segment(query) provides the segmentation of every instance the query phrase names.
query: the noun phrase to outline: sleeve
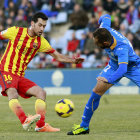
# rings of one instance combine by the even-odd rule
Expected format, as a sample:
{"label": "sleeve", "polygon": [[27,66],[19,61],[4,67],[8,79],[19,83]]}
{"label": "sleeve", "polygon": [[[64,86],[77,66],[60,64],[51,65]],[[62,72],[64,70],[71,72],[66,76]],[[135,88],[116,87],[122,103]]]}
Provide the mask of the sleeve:
{"label": "sleeve", "polygon": [[46,54],[52,53],[56,50],[52,48],[47,40],[43,37],[41,39],[41,45],[38,51],[39,52],[43,52],[48,53]]}
{"label": "sleeve", "polygon": [[111,26],[111,16],[107,14],[103,15],[99,18],[98,24],[99,23],[100,24],[100,28],[106,28]]}
{"label": "sleeve", "polygon": [[122,64],[123,63],[128,64],[128,47],[126,46],[127,47],[124,46],[122,47],[117,48],[115,53],[118,57],[118,64]]}
{"label": "sleeve", "polygon": [[107,80],[108,80],[108,83],[114,84],[114,82],[122,77],[127,71],[127,64],[120,64],[118,69],[110,76],[109,76]]}
{"label": "sleeve", "polygon": [[1,32],[0,33],[0,39],[3,39],[1,40],[6,39],[12,40],[12,39],[16,33],[16,29],[18,29],[14,26],[10,28],[8,28],[8,29]]}

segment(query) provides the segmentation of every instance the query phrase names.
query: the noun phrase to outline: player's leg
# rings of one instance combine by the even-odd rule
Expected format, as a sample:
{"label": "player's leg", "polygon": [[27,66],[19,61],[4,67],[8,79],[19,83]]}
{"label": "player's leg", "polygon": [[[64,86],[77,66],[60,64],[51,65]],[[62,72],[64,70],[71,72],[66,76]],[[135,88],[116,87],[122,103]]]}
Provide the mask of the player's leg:
{"label": "player's leg", "polygon": [[40,120],[36,123],[37,128],[36,126],[36,131],[42,132],[41,131],[45,132],[47,131],[51,132],[50,131],[54,132],[56,131],[60,131],[60,129],[54,128],[50,126],[51,125],[45,123],[46,106],[46,101],[45,103],[46,97],[46,93],[42,88],[38,86],[33,82],[25,78],[22,78],[22,80],[20,80],[19,85],[19,89],[23,89],[22,90],[22,91],[20,90],[20,95],[25,98],[27,98],[31,96],[35,96],[36,98],[35,107],[36,113],[41,115],[41,116]]}
{"label": "player's leg", "polygon": [[31,95],[36,97],[37,98],[35,103],[35,107],[36,113],[41,115],[41,119],[36,123],[36,126],[35,131],[40,132],[53,132],[60,131],[60,129],[51,127],[48,123],[45,123],[46,106],[46,102],[45,101],[46,97],[46,93],[43,89],[38,86],[34,86],[30,88],[26,93],[26,95]]}
{"label": "player's leg", "polygon": [[82,117],[82,121],[80,125],[75,126],[75,129],[67,133],[69,135],[76,135],[89,133],[89,124],[92,116],[95,110],[98,108],[101,96],[113,85],[111,84],[105,83],[102,81],[98,81],[92,92],[92,93],[85,107],[84,112]]}
{"label": "player's leg", "polygon": [[2,87],[2,92],[1,92],[3,96],[8,96],[9,102],[9,107],[16,115],[19,119],[22,124],[23,124],[27,117],[26,116],[18,100],[18,93],[16,89],[17,89],[18,77],[17,77],[14,75],[8,72],[0,72],[0,84]]}
{"label": "player's leg", "polygon": [[[38,118],[37,114],[36,116],[28,117],[25,115],[24,111],[21,106],[18,100],[18,96],[19,96],[17,91],[18,87],[18,82],[19,76],[17,76],[11,73],[7,72],[0,72],[0,84],[2,87],[2,95],[4,96],[8,96],[9,101],[9,105],[10,109],[14,112],[19,119],[21,123],[22,124],[24,129],[28,129],[28,127]],[[40,115],[39,116],[40,118]]]}
{"label": "player's leg", "polygon": [[19,119],[22,125],[25,130],[28,130],[32,123],[33,123],[39,120],[40,119],[40,115],[38,114],[37,114],[33,116],[26,117],[28,116],[26,116],[24,111],[18,100],[18,93],[16,89],[14,88],[9,88],[6,90],[6,95],[7,93],[9,101],[9,105],[10,109],[14,112]]}
{"label": "player's leg", "polygon": [[94,88],[88,101],[85,107],[84,112],[82,118],[82,123],[79,125],[82,127],[89,127],[89,124],[92,116],[95,110],[98,108],[101,96],[113,85],[111,84],[105,83],[101,81],[98,81],[96,86]]}
{"label": "player's leg", "polygon": [[[82,127],[89,127],[89,124],[92,116],[95,110],[98,108],[101,96],[111,87],[112,87],[114,83],[115,84],[121,79],[119,79],[112,84],[106,83],[102,81],[97,81],[97,83],[93,90],[89,99],[85,107],[84,112],[82,117],[82,121],[80,125]],[[100,75],[98,76],[103,77],[107,79],[107,77],[108,77],[112,74],[113,74],[115,70],[111,68],[111,66],[109,65],[107,66],[106,66],[100,74]]]}
{"label": "player's leg", "polygon": [[46,107],[46,102],[45,101],[46,97],[46,93],[43,89],[38,86],[34,86],[30,88],[29,88],[26,93],[26,95],[31,95],[36,97],[35,108],[36,113],[41,115],[41,119],[37,122],[37,126],[40,127],[44,126],[45,125],[45,121]]}
{"label": "player's leg", "polygon": [[[89,133],[89,124],[92,116],[95,110],[98,108],[101,96],[112,86],[114,85],[110,84],[109,84],[102,81],[97,81],[97,83],[93,90],[89,99],[85,107],[84,112],[82,117],[82,121],[80,125],[75,126],[75,128],[71,131],[66,134],[70,135],[76,135]],[[114,73],[114,69],[112,69],[110,65],[109,65],[105,67],[99,75],[101,77],[103,77],[107,79],[107,77]],[[114,84],[116,83],[120,80],[116,81],[112,84]]]}
{"label": "player's leg", "polygon": [[5,91],[8,97],[9,101],[9,107],[16,115],[19,119],[22,125],[24,123],[27,117],[24,112],[18,100],[18,94],[16,89],[14,88],[9,88]]}

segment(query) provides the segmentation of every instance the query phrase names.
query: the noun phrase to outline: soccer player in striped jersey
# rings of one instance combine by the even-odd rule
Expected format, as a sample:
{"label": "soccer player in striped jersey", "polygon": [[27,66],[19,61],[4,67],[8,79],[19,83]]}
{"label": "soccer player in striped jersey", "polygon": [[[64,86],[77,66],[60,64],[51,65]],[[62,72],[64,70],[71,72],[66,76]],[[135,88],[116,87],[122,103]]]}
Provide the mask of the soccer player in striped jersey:
{"label": "soccer player in striped jersey", "polygon": [[97,83],[93,90],[89,99],[85,107],[82,118],[82,121],[80,125],[76,125],[73,130],[67,133],[69,135],[74,135],[85,134],[89,133],[89,126],[91,118],[97,108],[98,108],[101,96],[111,87],[118,82],[122,77],[126,77],[133,81],[136,85],[140,87],[140,57],[135,53],[131,44],[129,40],[124,36],[120,33],[110,27],[111,25],[111,16],[107,14],[102,16],[101,16],[99,20],[100,28],[97,29],[93,34],[95,43],[99,48],[104,49],[108,55],[110,59],[109,63],[102,71],[97,78]]}
{"label": "soccer player in striped jersey", "polygon": [[[36,122],[36,126],[35,131],[40,132],[53,132],[60,131],[60,129],[58,128],[54,128],[47,123],[45,123],[46,104],[45,102],[46,96],[46,92],[40,87],[33,82],[28,79],[24,78],[25,71],[29,62],[33,59],[37,52],[44,52],[47,54],[49,54],[57,60],[61,62],[72,63],[79,64],[77,63],[82,63],[84,60],[81,58],[77,58],[73,59],[65,56],[59,53],[51,47],[47,40],[42,36],[41,36],[43,32],[47,22],[48,18],[45,14],[39,12],[35,14],[34,14],[31,21],[31,25],[30,28],[15,27],[15,26],[7,29],[7,30],[0,32],[0,39],[8,39],[9,41],[6,49],[1,59],[0,64],[0,84],[2,87],[2,95],[4,96],[8,96],[10,109],[16,114],[25,130],[28,130],[33,123]],[[36,100],[35,105],[36,115],[32,116],[26,116],[26,115],[18,100],[19,95],[24,98],[30,98],[31,96],[35,96]]]}

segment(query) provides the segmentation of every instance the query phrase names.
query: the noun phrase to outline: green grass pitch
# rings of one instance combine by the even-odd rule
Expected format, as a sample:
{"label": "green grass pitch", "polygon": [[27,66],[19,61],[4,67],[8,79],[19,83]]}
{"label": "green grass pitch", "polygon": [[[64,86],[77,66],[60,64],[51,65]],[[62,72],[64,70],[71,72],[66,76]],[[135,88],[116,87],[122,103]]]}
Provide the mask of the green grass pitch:
{"label": "green grass pitch", "polygon": [[[8,101],[7,97],[0,97],[0,140],[140,140],[140,95],[104,95],[101,100],[100,105],[98,109],[94,114],[91,120],[90,127],[90,132],[88,135],[70,136],[65,135],[71,128],[74,124],[78,124],[81,122],[81,118],[86,102],[88,101],[89,95],[84,95],[79,95],[57,96],[56,95],[52,96],[47,96],[47,108],[46,121],[50,123],[53,126],[61,128],[61,131],[56,133],[40,133],[34,132],[34,129],[28,132],[23,130],[19,121],[15,115],[11,111],[8,106]],[[55,103],[61,98],[67,98],[73,101],[75,105],[75,109],[73,115],[68,118],[60,118],[54,110]],[[35,114],[34,108],[35,98],[33,97],[30,99],[19,99],[22,106],[27,114]]]}

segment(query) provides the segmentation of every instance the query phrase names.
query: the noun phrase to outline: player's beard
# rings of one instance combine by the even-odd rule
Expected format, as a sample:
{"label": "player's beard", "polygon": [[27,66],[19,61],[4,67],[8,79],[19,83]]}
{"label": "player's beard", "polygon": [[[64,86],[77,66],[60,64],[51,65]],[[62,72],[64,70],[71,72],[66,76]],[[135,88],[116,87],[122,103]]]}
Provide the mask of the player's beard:
{"label": "player's beard", "polygon": [[42,32],[39,32],[39,36],[43,35],[42,34]]}
{"label": "player's beard", "polygon": [[37,32],[36,35],[40,37],[41,36],[43,32]]}
{"label": "player's beard", "polygon": [[35,36],[40,36],[43,35],[38,32],[40,31],[36,31],[37,29],[35,25],[34,24],[34,29],[33,29]]}
{"label": "player's beard", "polygon": [[38,32],[34,32],[36,36],[40,37],[42,35]]}

